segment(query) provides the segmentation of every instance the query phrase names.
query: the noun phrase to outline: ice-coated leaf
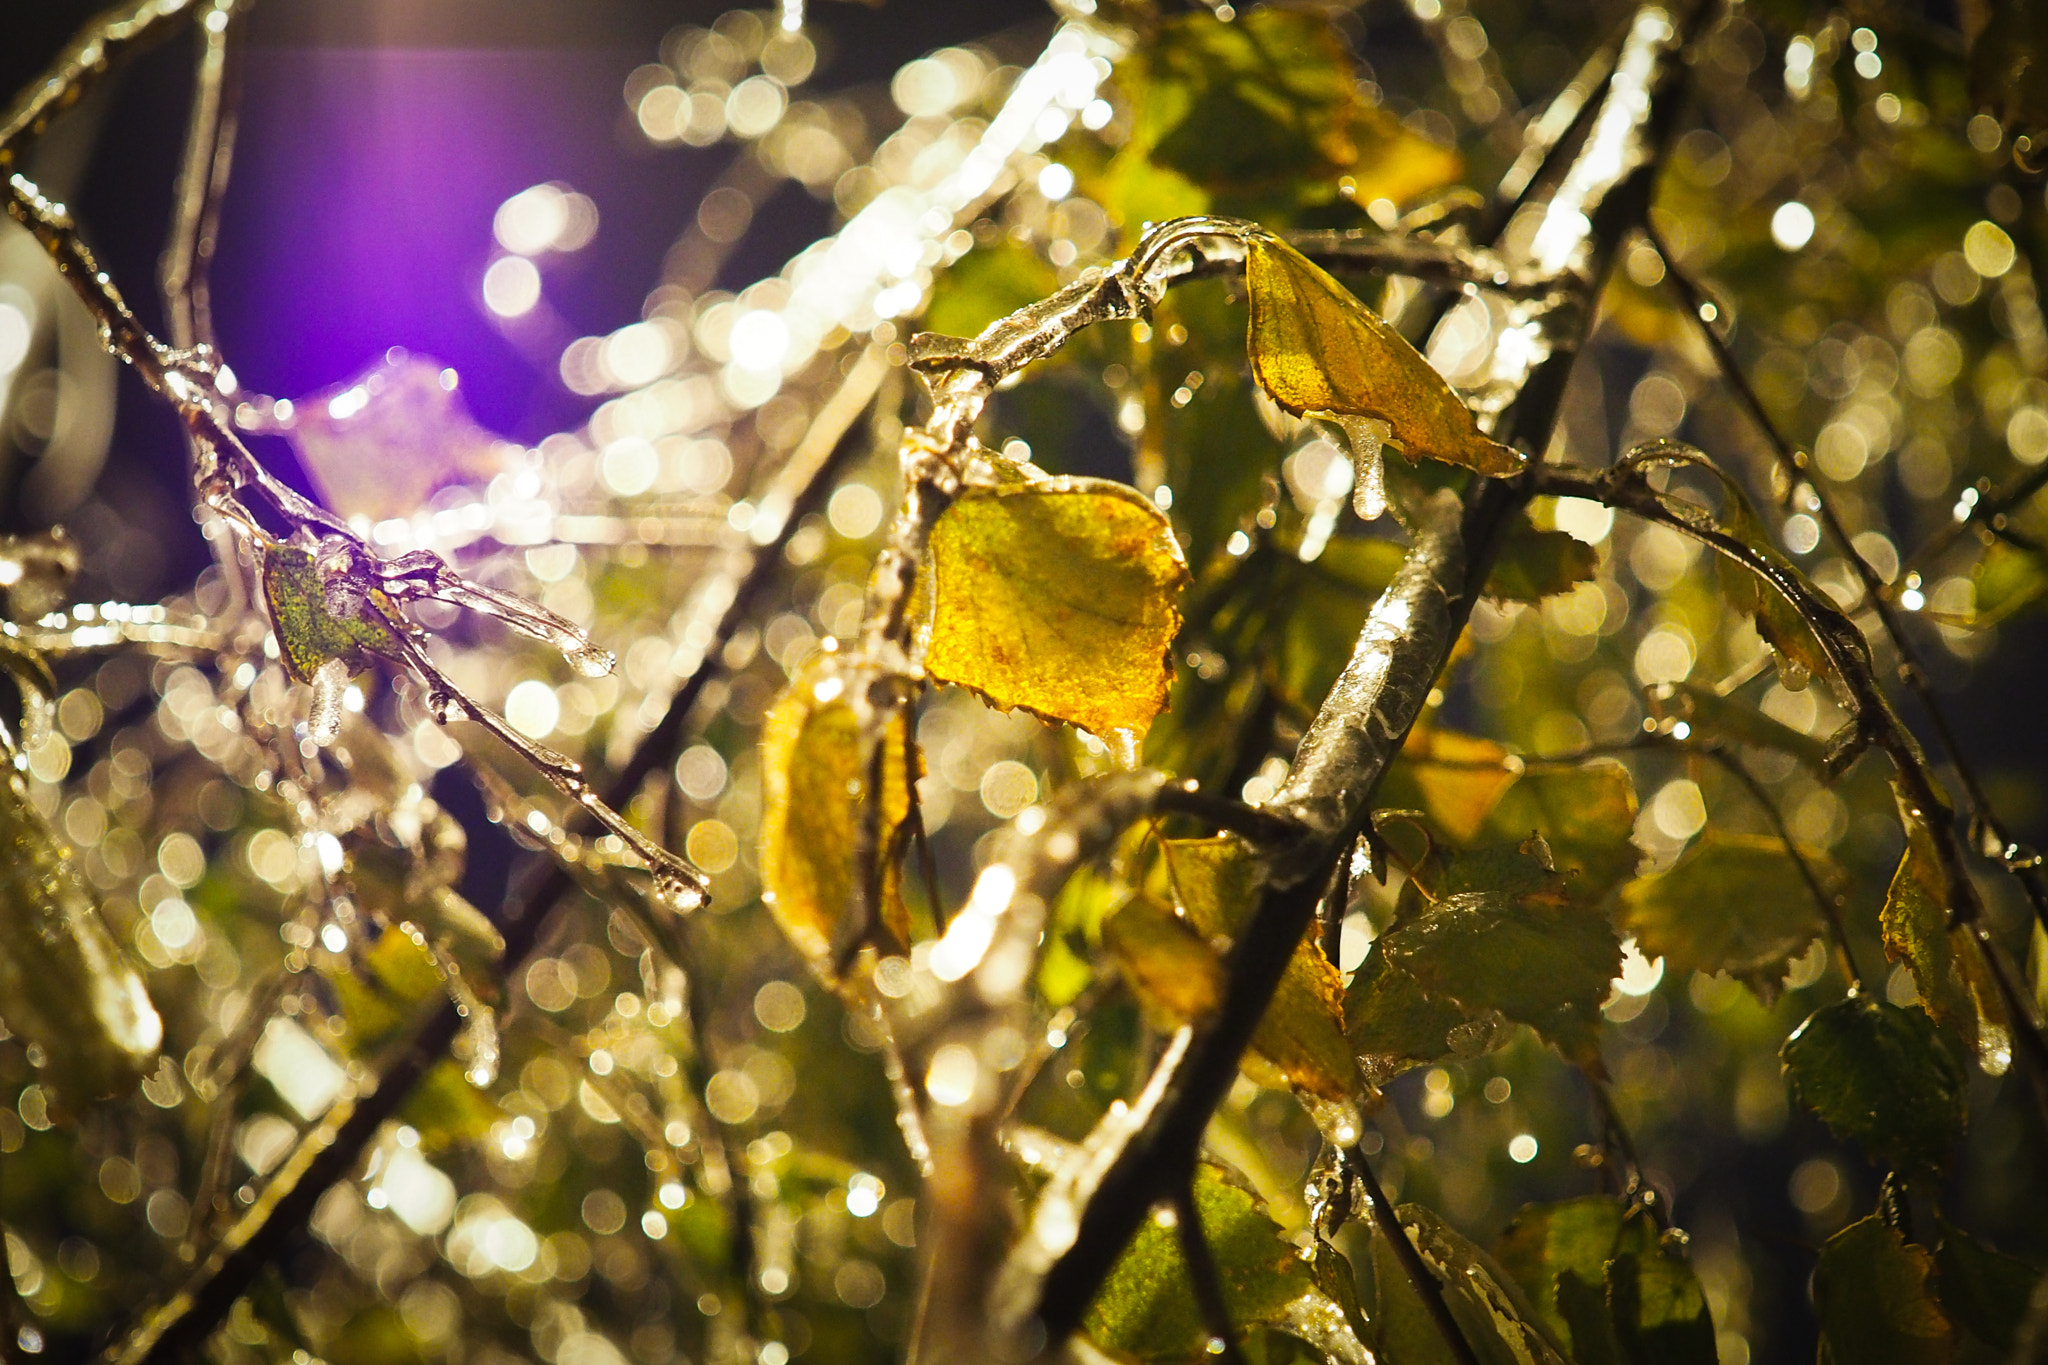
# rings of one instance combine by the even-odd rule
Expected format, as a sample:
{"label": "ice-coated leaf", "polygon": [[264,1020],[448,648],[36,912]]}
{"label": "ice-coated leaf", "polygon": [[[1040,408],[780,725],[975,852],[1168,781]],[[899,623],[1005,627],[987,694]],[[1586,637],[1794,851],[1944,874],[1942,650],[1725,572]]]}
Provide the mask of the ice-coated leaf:
{"label": "ice-coated leaf", "polygon": [[1139,739],[1165,704],[1170,673],[1169,648],[1182,620],[1174,600],[1189,580],[1185,563],[1164,514],[1135,489],[1098,478],[1057,478],[967,491],[940,517],[931,537],[929,638],[923,663],[933,678],[975,689],[1003,708],[1020,707],[1107,738],[1123,733]]}
{"label": "ice-coated leaf", "polygon": [[1408,739],[1376,795],[1378,806],[1396,809],[1418,807],[1427,813],[1436,829],[1453,842],[1461,845],[1474,839],[1521,771],[1520,764],[1497,742],[1434,726],[1417,728]]}
{"label": "ice-coated leaf", "polygon": [[[1397,1213],[1425,1263],[1443,1285],[1445,1303],[1481,1365],[1567,1365],[1567,1359],[1538,1320],[1527,1298],[1495,1261],[1421,1205],[1404,1204]],[[1387,1239],[1376,1232],[1371,1247],[1376,1290],[1374,1346],[1387,1365],[1455,1365],[1457,1359],[1447,1347]]]}
{"label": "ice-coated leaf", "polygon": [[1969,1051],[1977,1049],[1979,1028],[1977,1007],[1958,959],[1956,937],[1949,924],[1950,889],[1925,820],[1909,815],[1904,818],[1908,842],[1889,887],[1879,920],[1887,958],[1907,964],[1923,1006],[1938,1024],[1953,1031]]}
{"label": "ice-coated leaf", "polygon": [[2012,1351],[2028,1311],[2032,1296],[2043,1275],[2041,1268],[1991,1248],[1937,1215],[1940,1238],[1934,1257],[1940,1303],[1947,1314],[1982,1341],[2002,1352]]}
{"label": "ice-coated leaf", "polygon": [[1409,973],[1392,964],[1376,942],[1345,991],[1346,1034],[1365,1080],[1380,1087],[1404,1071],[1453,1054],[1470,1057],[1484,1054],[1504,1040],[1509,1029],[1498,1014],[1472,1015],[1450,1000],[1431,997]]}
{"label": "ice-coated leaf", "polygon": [[1945,1365],[1953,1356],[1953,1327],[1932,1287],[1933,1260],[1924,1248],[1908,1243],[1876,1214],[1843,1228],[1823,1246],[1814,1276],[1813,1293],[1821,1330],[1820,1365]]}
{"label": "ice-coated leaf", "polygon": [[[1180,1247],[1178,1229],[1148,1218],[1115,1263],[1084,1320],[1084,1330],[1095,1343],[1119,1358],[1140,1361],[1196,1361],[1205,1359],[1208,1336]],[[1315,1289],[1313,1276],[1255,1195],[1234,1182],[1223,1168],[1205,1164],[1198,1166],[1193,1184],[1193,1199],[1218,1271],[1231,1320],[1241,1329],[1276,1322],[1296,1298]]]}
{"label": "ice-coated leaf", "polygon": [[1519,1212],[1497,1245],[1497,1256],[1528,1296],[1544,1326],[1568,1346],[1580,1365],[1602,1362],[1629,1365],[1713,1365],[1717,1357],[1713,1327],[1703,1291],[1680,1242],[1661,1233],[1648,1213],[1608,1196],[1589,1196],[1556,1204],[1527,1206]]}
{"label": "ice-coated leaf", "polygon": [[[1281,407],[1295,414],[1382,421],[1411,459],[1424,455],[1494,475],[1513,474],[1523,468],[1522,456],[1482,434],[1468,406],[1409,343],[1326,272],[1279,239],[1255,233],[1247,241],[1247,279],[1251,305],[1248,345],[1257,379]],[[1377,466],[1377,452],[1367,456],[1357,449],[1356,432],[1353,453]]]}
{"label": "ice-coated leaf", "polygon": [[331,593],[311,553],[282,543],[264,549],[262,569],[263,590],[286,667],[297,681],[312,683],[324,664],[337,659],[355,671],[367,666],[370,654],[396,658],[400,648],[393,622],[400,608],[382,591],[368,588],[360,592]]}
{"label": "ice-coated leaf", "polygon": [[1944,1168],[1962,1135],[1965,1121],[1964,1073],[1958,1060],[1928,1014],[1917,1006],[1903,1008],[1866,996],[1837,1001],[1816,1011],[1786,1042],[1780,1054],[1796,1094],[1841,1138],[1855,1140],[1874,1159],[1905,1174],[1934,1173]]}
{"label": "ice-coated leaf", "polygon": [[1453,859],[1431,902],[1418,912],[1404,911],[1374,946],[1431,996],[1448,999],[1472,1014],[1491,1010],[1531,1026],[1572,1061],[1598,1068],[1598,1012],[1622,963],[1619,941],[1605,919],[1577,898],[1568,879],[1544,867],[1540,844],[1493,847]]}
{"label": "ice-coated leaf", "polygon": [[[802,667],[767,712],[762,728],[762,804],[760,857],[763,898],[789,941],[828,979],[862,895],[857,863],[866,804],[876,798],[862,753],[860,721],[847,694],[848,682],[834,655],[820,653]],[[908,913],[895,891],[896,861],[890,855],[909,812],[909,762],[904,721],[898,712],[888,719],[879,760],[881,769],[878,858],[882,859],[882,926],[906,944],[909,936]]]}
{"label": "ice-coated leaf", "polygon": [[1188,921],[1142,895],[1132,898],[1102,922],[1102,938],[1128,982],[1151,1013],[1175,1025],[1205,1016],[1222,999],[1223,968],[1208,940]]}
{"label": "ice-coated leaf", "polygon": [[1573,894],[1590,904],[1600,904],[1614,887],[1634,874],[1642,853],[1631,841],[1637,812],[1635,792],[1628,770],[1616,760],[1600,758],[1566,769],[1545,768],[1526,773],[1502,795],[1480,834],[1491,841],[1522,841],[1534,832],[1542,835],[1559,872],[1577,874]]}
{"label": "ice-coated leaf", "polygon": [[154,1066],[164,1027],[136,969],[128,962],[108,928],[71,850],[31,803],[24,776],[10,763],[0,764],[0,1018],[11,1032],[43,1049],[42,1081],[68,1103],[112,1096],[132,1088]]}
{"label": "ice-coated leaf", "polygon": [[1532,602],[1564,592],[1594,577],[1598,561],[1596,548],[1562,531],[1538,529],[1522,514],[1510,524],[1484,590],[1492,598]]}
{"label": "ice-coated leaf", "polygon": [[[1710,826],[1672,869],[1635,879],[1620,888],[1617,921],[1635,937],[1644,955],[1665,957],[1668,970],[1681,976],[1692,971],[1732,974],[1768,998],[1793,962],[1824,929],[1824,921],[1789,849],[1776,837],[1724,833]],[[1836,875],[1821,854],[1808,851],[1805,858],[1820,871],[1824,885]]]}
{"label": "ice-coated leaf", "polygon": [[[1253,1049],[1291,1085],[1331,1101],[1349,1100],[1358,1090],[1358,1067],[1344,1036],[1343,982],[1338,971],[1306,936],[1297,948],[1252,1041]],[[1204,936],[1234,937],[1249,919],[1262,883],[1257,859],[1242,841],[1225,835],[1217,838],[1164,841],[1162,846],[1177,899],[1195,931]]]}

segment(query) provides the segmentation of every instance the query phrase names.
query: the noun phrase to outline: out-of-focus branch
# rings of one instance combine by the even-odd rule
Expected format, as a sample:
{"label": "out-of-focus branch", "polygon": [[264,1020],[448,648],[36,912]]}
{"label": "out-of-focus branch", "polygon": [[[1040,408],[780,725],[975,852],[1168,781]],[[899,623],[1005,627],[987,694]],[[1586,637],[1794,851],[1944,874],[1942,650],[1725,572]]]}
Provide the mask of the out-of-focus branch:
{"label": "out-of-focus branch", "polygon": [[107,9],[93,19],[62,50],[38,78],[22,90],[0,117],[0,174],[17,165],[29,147],[55,116],[76,103],[111,66],[139,47],[168,33],[169,22],[190,9],[196,0],[133,0]]}
{"label": "out-of-focus branch", "polygon": [[158,272],[173,346],[186,349],[215,343],[210,301],[210,268],[216,249],[220,210],[230,174],[237,124],[239,85],[239,46],[231,41],[241,8],[241,0],[210,0],[198,14],[200,52],[195,71],[195,90],[176,196],[171,233]]}
{"label": "out-of-focus branch", "polygon": [[[1869,602],[1899,655],[1898,677],[1919,703],[1949,764],[1963,787],[1974,826],[1973,842],[2019,879],[2041,927],[2048,928],[2048,882],[2036,857],[2010,839],[1934,692],[1885,581],[1854,546],[1835,509],[1815,486],[1813,506],[1823,527],[1856,573]],[[1666,266],[1666,277],[1715,358],[1724,380],[1763,436],[1785,478],[1793,484],[1808,480],[1807,461],[1769,415],[1730,346],[1714,322],[1715,308],[1646,219],[1644,231]],[[2013,502],[2028,495],[2048,473],[2023,477],[2006,496]],[[2003,511],[1986,514],[1986,524],[1996,524]]]}

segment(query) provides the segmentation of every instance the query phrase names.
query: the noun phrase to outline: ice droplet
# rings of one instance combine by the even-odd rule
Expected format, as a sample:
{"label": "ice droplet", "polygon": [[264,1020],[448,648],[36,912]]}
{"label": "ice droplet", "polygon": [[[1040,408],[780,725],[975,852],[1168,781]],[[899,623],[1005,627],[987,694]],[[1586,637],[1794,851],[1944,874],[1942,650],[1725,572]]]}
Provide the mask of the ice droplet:
{"label": "ice droplet", "polygon": [[476,1088],[484,1090],[496,1082],[500,1063],[500,1045],[494,1010],[488,1006],[476,1004],[470,1007],[468,1019],[463,1031],[462,1039],[467,1058],[465,1077]]}
{"label": "ice droplet", "polygon": [[1385,442],[1393,436],[1391,426],[1384,420],[1348,414],[1336,414],[1333,419],[1344,431],[1354,467],[1353,509],[1362,520],[1375,520],[1388,508],[1383,459]]}
{"label": "ice droplet", "polygon": [[609,675],[615,667],[615,657],[610,651],[591,645],[568,652],[565,656],[572,669],[585,678],[597,678]]}
{"label": "ice droplet", "polygon": [[316,745],[329,745],[339,734],[344,707],[344,697],[350,678],[349,666],[340,658],[330,658],[321,664],[313,678],[311,686],[312,697],[308,724],[310,735]]}
{"label": "ice droplet", "polygon": [[653,885],[656,899],[663,905],[679,914],[689,914],[702,907],[707,899],[698,884],[682,870],[672,865],[662,865],[655,869]]}
{"label": "ice droplet", "polygon": [[450,691],[437,689],[430,692],[426,701],[427,710],[440,725],[447,725],[470,718],[470,711],[460,698]]}
{"label": "ice droplet", "polygon": [[1113,766],[1122,771],[1135,771],[1139,766],[1141,742],[1138,733],[1132,729],[1120,727],[1111,731],[1105,737]]}
{"label": "ice droplet", "polygon": [[1323,1137],[1334,1147],[1347,1148],[1358,1142],[1362,1134],[1362,1120],[1357,1106],[1348,1100],[1330,1101],[1304,1095],[1304,1102]]}

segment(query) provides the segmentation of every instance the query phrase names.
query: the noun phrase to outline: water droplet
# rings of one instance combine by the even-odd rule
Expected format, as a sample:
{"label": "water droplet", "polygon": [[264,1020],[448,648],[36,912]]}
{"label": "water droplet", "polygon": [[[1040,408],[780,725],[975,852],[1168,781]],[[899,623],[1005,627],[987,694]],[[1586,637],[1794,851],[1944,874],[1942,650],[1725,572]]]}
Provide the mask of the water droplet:
{"label": "water droplet", "polygon": [[689,914],[705,905],[707,899],[702,889],[684,870],[672,865],[664,865],[656,868],[654,875],[654,895],[659,902],[678,914]]}
{"label": "water droplet", "polygon": [[589,678],[603,677],[611,673],[615,666],[615,657],[610,651],[591,645],[567,652],[566,658],[572,669],[582,676]]}
{"label": "water droplet", "polygon": [[460,698],[450,691],[437,689],[429,693],[426,703],[428,711],[439,724],[447,725],[470,718],[470,711]]}
{"label": "water droplet", "polygon": [[311,685],[312,697],[308,725],[310,735],[316,745],[324,746],[331,743],[338,735],[344,710],[344,697],[350,678],[349,668],[342,659],[333,658],[325,661],[316,672]]}

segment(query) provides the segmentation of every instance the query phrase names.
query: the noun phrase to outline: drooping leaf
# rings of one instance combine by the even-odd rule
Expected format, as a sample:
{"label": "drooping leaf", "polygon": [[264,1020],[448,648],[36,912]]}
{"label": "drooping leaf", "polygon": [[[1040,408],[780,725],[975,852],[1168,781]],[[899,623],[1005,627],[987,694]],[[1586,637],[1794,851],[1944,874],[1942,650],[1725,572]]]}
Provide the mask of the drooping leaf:
{"label": "drooping leaf", "polygon": [[1515,518],[1508,529],[1486,584],[1486,595],[1500,599],[1532,602],[1570,590],[1576,585],[1594,578],[1598,559],[1596,548],[1562,531],[1537,529],[1524,514]]}
{"label": "drooping leaf", "polygon": [[1618,1348],[1617,1357],[1628,1365],[1715,1365],[1718,1355],[1714,1327],[1704,1291],[1685,1252],[1682,1234],[1658,1233],[1648,1214],[1640,1210],[1630,1214],[1626,1237],[1637,1244],[1607,1263],[1605,1278],[1607,1304]]}
{"label": "drooping leaf", "polygon": [[1102,923],[1102,938],[1129,984],[1153,1015],[1175,1024],[1204,1017],[1221,1001],[1223,985],[1222,964],[1207,939],[1187,920],[1142,895],[1133,897]]}
{"label": "drooping leaf", "polygon": [[286,544],[268,547],[263,553],[262,578],[264,593],[285,665],[296,680],[311,683],[323,664],[338,659],[355,671],[367,666],[369,655],[395,656],[399,640],[392,621],[398,618],[398,605],[380,591],[331,595],[311,553]]}
{"label": "drooping leaf", "polygon": [[1477,835],[1504,795],[1521,774],[1521,762],[1496,742],[1433,725],[1413,730],[1376,794],[1380,807],[1400,809],[1418,807],[1427,813],[1435,828],[1454,843],[1465,844]]}
{"label": "drooping leaf", "polygon": [[929,639],[923,663],[932,677],[978,690],[998,706],[1023,708],[1103,737],[1140,738],[1165,704],[1170,673],[1167,654],[1181,619],[1174,600],[1189,576],[1166,517],[1136,490],[1106,480],[1064,477],[967,491],[939,519],[931,538]]}
{"label": "drooping leaf", "polygon": [[1533,833],[1541,834],[1560,873],[1577,874],[1572,893],[1588,903],[1598,905],[1614,887],[1634,874],[1642,853],[1631,841],[1637,810],[1635,791],[1628,770],[1613,759],[1597,759],[1569,768],[1543,768],[1527,772],[1503,794],[1479,835],[1488,840],[1520,842]]}
{"label": "drooping leaf", "polygon": [[[1253,1048],[1291,1085],[1333,1102],[1350,1100],[1358,1090],[1358,1065],[1344,1037],[1344,988],[1339,972],[1306,935],[1297,948],[1252,1041]],[[1208,839],[1166,840],[1162,845],[1175,893],[1193,930],[1205,936],[1236,937],[1255,908],[1261,880],[1258,860],[1241,840],[1228,836]]]}
{"label": "drooping leaf", "polygon": [[1953,1032],[1966,1049],[1974,1051],[1978,1041],[1978,1010],[1961,970],[1949,921],[1950,889],[1925,821],[1909,814],[1903,818],[1909,840],[1888,890],[1879,920],[1887,958],[1907,964],[1922,1003],[1935,1021]]}
{"label": "drooping leaf", "polygon": [[[1769,999],[1793,962],[1824,929],[1824,922],[1791,851],[1775,837],[1723,833],[1710,826],[1670,870],[1631,880],[1620,889],[1617,919],[1634,936],[1646,956],[1663,956],[1671,973],[1729,973]],[[1836,874],[1823,855],[1808,850],[1805,856],[1827,884]]]}
{"label": "drooping leaf", "polygon": [[1945,1365],[1953,1356],[1953,1328],[1930,1284],[1934,1261],[1924,1248],[1908,1243],[1877,1214],[1851,1224],[1824,1244],[1814,1276],[1814,1297],[1821,1328],[1820,1361],[1825,1365]]}
{"label": "drooping leaf", "polygon": [[1247,281],[1251,302],[1248,348],[1258,380],[1281,407],[1298,415],[1327,416],[1344,426],[1359,467],[1355,495],[1362,514],[1385,501],[1370,491],[1381,486],[1378,447],[1356,425],[1363,421],[1384,423],[1411,459],[1424,455],[1495,476],[1520,471],[1523,457],[1481,433],[1469,407],[1413,347],[1333,278],[1279,239],[1258,232],[1247,237]]}
{"label": "drooping leaf", "polygon": [[1604,918],[1577,898],[1569,881],[1546,866],[1540,842],[1490,848],[1453,859],[1432,903],[1419,913],[1403,913],[1374,946],[1429,994],[1452,1001],[1470,1014],[1492,1011],[1532,1027],[1572,1061],[1598,1069],[1598,1013],[1622,964],[1619,941]]}
{"label": "drooping leaf", "polygon": [[0,899],[0,1018],[11,1032],[43,1049],[42,1081],[67,1103],[112,1096],[131,1089],[155,1065],[164,1027],[139,975],[113,937],[70,849],[31,802],[25,779],[0,748]]}
{"label": "drooping leaf", "polygon": [[[1405,1204],[1397,1211],[1424,1263],[1443,1286],[1445,1304],[1482,1365],[1567,1365],[1567,1360],[1511,1277],[1491,1258],[1421,1205]],[[1386,1237],[1374,1235],[1372,1256],[1376,1288],[1374,1347],[1389,1365],[1455,1365],[1457,1358],[1451,1354]]]}
{"label": "drooping leaf", "polygon": [[[1180,1248],[1178,1229],[1148,1218],[1116,1261],[1083,1322],[1084,1331],[1098,1345],[1122,1359],[1142,1361],[1197,1361],[1205,1358],[1208,1336]],[[1220,1278],[1231,1320],[1242,1329],[1277,1321],[1295,1298],[1316,1288],[1312,1275],[1254,1194],[1234,1182],[1223,1168],[1205,1164],[1198,1166],[1193,1184],[1193,1199]]]}
{"label": "drooping leaf", "polygon": [[1965,1120],[1963,1068],[1930,1017],[1919,1007],[1902,1008],[1865,996],[1838,1001],[1817,1011],[1786,1041],[1781,1054],[1796,1095],[1840,1137],[1857,1141],[1873,1159],[1906,1174],[1940,1172],[1961,1137]]}
{"label": "drooping leaf", "polygon": [[2043,1273],[2041,1268],[1993,1249],[1937,1215],[1940,1238],[1934,1257],[1940,1304],[1947,1315],[1984,1342],[2002,1352],[2012,1351]]}
{"label": "drooping leaf", "polygon": [[1559,1303],[1561,1279],[1569,1274],[1585,1285],[1603,1285],[1607,1264],[1620,1245],[1626,1206],[1613,1196],[1593,1195],[1556,1203],[1529,1205],[1518,1211],[1496,1243],[1495,1256],[1527,1296],[1540,1322],[1579,1359],[1588,1354]]}
{"label": "drooping leaf", "polygon": [[[857,865],[864,811],[873,784],[861,751],[861,723],[847,694],[847,683],[833,656],[820,653],[802,668],[768,711],[762,727],[761,879],[764,899],[788,939],[827,980],[833,976],[833,956],[842,948],[861,895]],[[899,711],[887,720],[880,755],[879,858],[883,859],[880,914],[885,928],[902,942],[909,940],[908,911],[895,891],[895,859],[890,856],[909,812],[910,758],[905,724]]]}

